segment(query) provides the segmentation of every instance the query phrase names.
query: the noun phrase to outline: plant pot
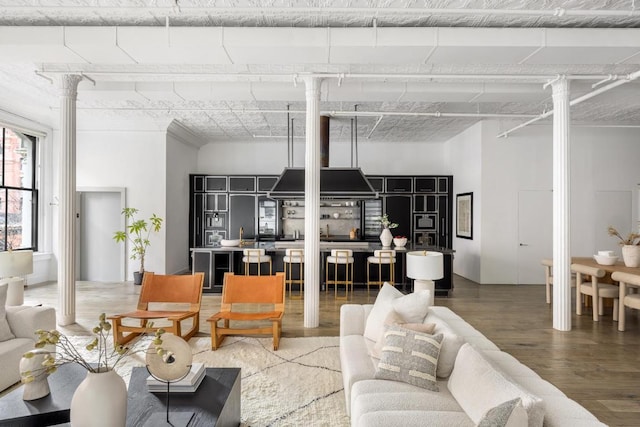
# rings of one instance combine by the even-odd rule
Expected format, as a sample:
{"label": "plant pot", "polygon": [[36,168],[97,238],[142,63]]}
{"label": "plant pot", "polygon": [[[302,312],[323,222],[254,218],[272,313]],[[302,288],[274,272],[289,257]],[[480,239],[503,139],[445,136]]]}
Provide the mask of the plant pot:
{"label": "plant pot", "polygon": [[624,245],[622,248],[622,255],[625,266],[630,267],[640,267],[640,245]]}
{"label": "plant pot", "polygon": [[72,427],[90,426],[95,427],[124,427],[126,423],[127,403],[127,390],[124,380],[114,370],[110,370],[97,373],[88,372],[86,377],[80,384],[73,395],[70,410],[70,423]]}
{"label": "plant pot", "polygon": [[141,285],[142,283],[144,273],[136,272],[134,272],[134,285]]}

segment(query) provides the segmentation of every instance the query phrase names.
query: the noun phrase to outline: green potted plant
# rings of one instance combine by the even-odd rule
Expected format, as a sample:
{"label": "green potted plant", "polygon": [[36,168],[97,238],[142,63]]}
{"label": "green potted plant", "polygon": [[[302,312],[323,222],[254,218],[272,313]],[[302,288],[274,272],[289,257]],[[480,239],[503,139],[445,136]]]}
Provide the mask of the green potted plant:
{"label": "green potted plant", "polygon": [[156,233],[161,229],[163,219],[154,214],[148,220],[142,219],[136,219],[136,214],[140,211],[136,208],[123,208],[122,213],[125,217],[128,224],[123,231],[116,231],[113,237],[116,242],[123,242],[128,241],[132,244],[131,253],[131,259],[140,259],[140,268],[138,272],[134,272],[134,284],[139,286],[142,282],[142,278],[144,273],[144,264],[146,252],[150,244],[149,238],[152,231]]}

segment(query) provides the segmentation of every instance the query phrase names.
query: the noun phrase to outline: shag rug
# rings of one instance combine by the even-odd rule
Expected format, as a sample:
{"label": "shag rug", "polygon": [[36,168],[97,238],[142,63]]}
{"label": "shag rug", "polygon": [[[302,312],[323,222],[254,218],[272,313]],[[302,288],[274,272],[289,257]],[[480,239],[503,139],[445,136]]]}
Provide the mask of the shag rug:
{"label": "shag rug", "polygon": [[[241,367],[241,415],[243,426],[252,427],[277,426],[349,426],[349,418],[346,414],[339,355],[339,337],[329,337],[281,338],[279,349],[274,352],[272,348],[272,338],[228,337],[217,351],[210,351],[211,339],[202,337],[189,340],[193,353],[193,361],[203,363],[208,367]],[[144,354],[133,354],[119,364],[116,370],[128,383],[133,366],[144,366]],[[74,336],[69,338],[77,349],[82,349],[90,341],[90,337]],[[141,348],[147,348],[145,343]]]}

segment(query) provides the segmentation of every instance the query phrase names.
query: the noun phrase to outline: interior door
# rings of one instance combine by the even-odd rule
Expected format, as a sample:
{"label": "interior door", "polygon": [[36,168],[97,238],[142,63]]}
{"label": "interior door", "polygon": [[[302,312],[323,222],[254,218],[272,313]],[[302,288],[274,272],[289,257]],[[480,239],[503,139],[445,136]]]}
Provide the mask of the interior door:
{"label": "interior door", "polygon": [[518,284],[539,284],[544,283],[543,269],[540,264],[541,259],[552,257],[553,245],[553,203],[551,190],[544,191],[520,191],[518,198],[518,250],[517,254],[518,272]]}

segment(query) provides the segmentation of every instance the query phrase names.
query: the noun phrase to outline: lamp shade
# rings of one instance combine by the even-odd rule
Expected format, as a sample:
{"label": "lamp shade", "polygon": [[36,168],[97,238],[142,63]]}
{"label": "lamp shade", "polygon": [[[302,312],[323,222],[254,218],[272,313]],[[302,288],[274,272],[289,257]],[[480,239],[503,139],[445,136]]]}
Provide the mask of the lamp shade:
{"label": "lamp shade", "polygon": [[443,254],[439,252],[427,251],[413,251],[407,253],[407,268],[406,273],[409,278],[420,280],[435,280],[443,278]]}
{"label": "lamp shade", "polygon": [[0,252],[0,277],[24,276],[33,273],[33,251],[29,250],[27,251],[8,251]]}

